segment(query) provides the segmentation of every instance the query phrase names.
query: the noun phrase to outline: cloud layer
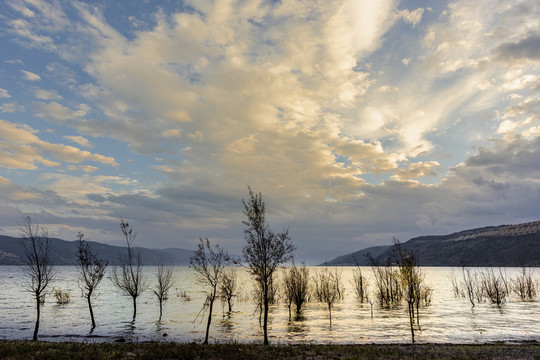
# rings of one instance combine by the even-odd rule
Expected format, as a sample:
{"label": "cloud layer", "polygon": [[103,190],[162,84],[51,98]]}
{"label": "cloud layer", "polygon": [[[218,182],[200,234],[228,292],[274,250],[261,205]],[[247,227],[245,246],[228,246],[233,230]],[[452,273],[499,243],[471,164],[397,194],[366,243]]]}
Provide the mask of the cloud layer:
{"label": "cloud layer", "polygon": [[[127,218],[139,225],[144,245],[193,247],[198,236],[216,237],[238,253],[242,245],[241,199],[247,195],[247,184],[263,194],[268,203],[269,220],[278,227],[289,226],[302,258],[315,261],[377,243],[390,243],[392,235],[403,238],[493,224],[527,221],[540,217],[533,204],[538,200],[538,156],[540,69],[539,39],[540,7],[535,1],[427,2],[411,9],[397,1],[236,1],[186,1],[174,9],[150,3],[132,4],[124,9],[95,2],[52,3],[41,1],[10,0],[4,5],[3,30],[11,35],[12,60],[3,64],[0,105],[5,118],[0,122],[1,185],[8,193],[3,211],[23,210],[32,212],[68,239],[81,228],[97,240],[116,241],[119,218]],[[12,225],[6,220],[1,226],[9,232]]]}

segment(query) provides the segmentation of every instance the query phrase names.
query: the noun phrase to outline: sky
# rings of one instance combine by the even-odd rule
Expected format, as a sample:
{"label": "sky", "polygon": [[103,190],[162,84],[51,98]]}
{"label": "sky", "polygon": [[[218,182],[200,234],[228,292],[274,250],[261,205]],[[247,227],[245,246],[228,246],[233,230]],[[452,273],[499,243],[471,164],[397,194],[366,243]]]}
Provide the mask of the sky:
{"label": "sky", "polygon": [[245,244],[242,199],[248,198],[248,186],[264,197],[268,224],[276,231],[288,228],[299,261],[315,264],[370,246],[391,244],[394,236],[403,241],[422,235],[444,234],[482,226],[521,223],[540,219],[540,4],[537,0],[421,1],[366,0],[306,1],[223,0],[147,1],[4,0],[0,4],[0,234],[16,235],[22,211],[47,228],[51,236],[73,241],[80,230],[91,240],[123,246],[119,223],[124,218],[138,234],[135,245],[156,248],[176,247],[195,250],[199,237],[207,237],[237,255]]}

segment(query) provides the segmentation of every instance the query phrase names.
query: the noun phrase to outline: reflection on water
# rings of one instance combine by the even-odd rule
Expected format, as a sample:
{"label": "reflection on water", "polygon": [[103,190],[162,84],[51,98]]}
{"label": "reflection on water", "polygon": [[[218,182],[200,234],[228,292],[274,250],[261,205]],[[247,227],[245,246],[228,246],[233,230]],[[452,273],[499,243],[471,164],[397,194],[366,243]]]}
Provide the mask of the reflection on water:
{"label": "reflection on water", "polygon": [[[113,341],[121,339],[128,341],[203,341],[206,327],[207,313],[202,317],[201,308],[205,298],[204,290],[195,281],[194,273],[187,267],[175,267],[175,283],[168,300],[164,305],[162,319],[159,323],[159,305],[154,294],[149,290],[139,297],[136,321],[132,321],[132,301],[117,290],[108,277],[99,285],[93,305],[97,326],[92,333],[88,306],[77,285],[77,273],[75,267],[58,267],[57,279],[53,286],[71,294],[71,303],[59,306],[50,294],[43,308],[39,336],[41,340],[58,341]],[[513,297],[499,308],[486,302],[480,303],[473,308],[466,299],[454,297],[450,280],[451,268],[425,268],[426,282],[433,289],[432,304],[420,310],[420,330],[417,334],[417,342],[441,342],[478,343],[496,341],[511,341],[540,340],[540,300],[523,302]],[[334,303],[331,326],[327,305],[310,301],[299,315],[293,310],[291,319],[286,304],[277,304],[270,309],[269,334],[271,341],[285,343],[381,343],[410,341],[407,307],[402,305],[382,309],[378,304],[360,303],[356,298],[351,284],[352,268],[341,269],[346,292],[345,300]],[[24,286],[26,280],[21,274],[18,267],[0,266],[0,339],[31,339],[35,317],[34,302]],[[262,329],[259,322],[259,311],[253,301],[247,299],[252,282],[246,272],[238,271],[243,287],[242,301],[236,302],[231,313],[227,313],[223,304],[216,305],[210,331],[211,341],[262,341]],[[363,273],[373,285],[371,268],[364,268]],[[151,281],[156,269],[148,266],[145,270]],[[506,269],[509,277],[515,276],[520,269]],[[320,269],[312,267],[311,274]]]}

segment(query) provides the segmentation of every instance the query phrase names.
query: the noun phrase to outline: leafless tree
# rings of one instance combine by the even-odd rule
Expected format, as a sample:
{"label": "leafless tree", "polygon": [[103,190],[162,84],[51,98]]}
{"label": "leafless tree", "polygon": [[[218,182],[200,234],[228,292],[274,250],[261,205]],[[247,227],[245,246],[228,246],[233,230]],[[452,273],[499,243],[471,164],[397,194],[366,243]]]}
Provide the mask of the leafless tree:
{"label": "leafless tree", "polygon": [[368,285],[366,277],[362,273],[361,268],[355,258],[354,259],[356,263],[356,267],[353,270],[353,277],[352,284],[356,294],[361,303],[368,302],[368,293],[367,291]]}
{"label": "leafless tree", "polygon": [[46,289],[55,276],[55,274],[51,258],[51,243],[46,229],[42,227],[28,215],[22,213],[22,219],[18,226],[18,230],[20,235],[24,252],[25,265],[23,267],[23,272],[30,280],[28,288],[35,298],[37,314],[33,336],[33,341],[37,341],[40,322],[40,308],[46,294]]}
{"label": "leafless tree", "polygon": [[404,251],[401,247],[400,241],[394,238],[394,246],[399,256],[398,261],[400,276],[405,292],[405,298],[408,304],[408,312],[409,316],[412,341],[414,344],[415,338],[414,327],[415,309],[418,310],[417,304],[420,303],[422,283],[424,279],[422,274],[418,266],[416,257],[413,253]]}
{"label": "leafless tree", "polygon": [[401,301],[402,293],[401,285],[398,271],[391,266],[390,261],[387,264],[383,266],[373,263],[372,268],[374,275],[376,289],[375,294],[381,306],[389,307]]}
{"label": "leafless tree", "polygon": [[88,305],[91,318],[92,330],[96,327],[91,299],[95,290],[103,278],[108,264],[106,261],[97,258],[96,253],[91,248],[89,243],[84,240],[84,234],[80,232],[77,234],[78,242],[78,250],[77,265],[79,272],[79,286],[83,293],[83,295],[87,300]]}
{"label": "leafless tree", "polygon": [[523,300],[532,300],[536,297],[538,284],[534,279],[533,274],[533,269],[524,267],[522,267],[521,272],[516,278],[513,282],[512,290]]}
{"label": "leafless tree", "polygon": [[256,195],[248,186],[249,192],[249,200],[242,200],[244,207],[243,214],[248,218],[242,222],[246,226],[244,233],[247,243],[243,250],[244,259],[251,274],[258,283],[261,289],[264,315],[263,329],[265,345],[269,344],[268,337],[268,318],[270,291],[274,273],[278,266],[288,261],[292,258],[295,248],[290,239],[287,228],[280,233],[276,233],[271,230],[265,219],[265,204],[260,193]]}
{"label": "leafless tree", "polygon": [[319,301],[326,303],[328,307],[329,313],[330,327],[332,322],[332,308],[334,303],[340,299],[340,292],[344,292],[340,287],[338,277],[339,275],[337,271],[333,273],[328,270],[328,268],[324,268],[320,273],[316,275],[315,281],[317,294],[316,295]]}
{"label": "leafless tree", "polygon": [[241,288],[238,282],[238,278],[237,271],[236,267],[230,266],[222,271],[222,276],[220,284],[219,293],[222,301],[226,301],[228,306],[228,313],[231,313],[234,302]]}
{"label": "leafless tree", "polygon": [[283,281],[283,295],[289,310],[289,319],[291,319],[291,309],[293,303],[296,307],[296,313],[299,314],[303,305],[309,300],[309,270],[305,265],[298,267],[293,263],[291,267],[285,269]]}
{"label": "leafless tree", "polygon": [[486,269],[480,273],[481,283],[482,288],[487,297],[492,304],[495,304],[500,307],[505,300],[509,292],[508,280],[505,273],[500,268],[498,274],[496,274],[492,267],[488,269]]}
{"label": "leafless tree", "polygon": [[160,313],[158,322],[162,320],[162,315],[163,303],[168,300],[168,293],[170,289],[173,285],[173,281],[172,277],[173,273],[173,267],[166,267],[162,264],[160,264],[157,269],[156,276],[156,285],[152,292],[158,297]]}
{"label": "leafless tree", "polygon": [[461,269],[462,269],[462,288],[465,289],[464,291],[473,308],[475,305],[475,301],[479,300],[480,295],[482,291],[479,282],[477,273],[467,266],[463,265]]}
{"label": "leafless tree", "polygon": [[121,261],[119,266],[113,268],[112,279],[114,284],[127,295],[131,296],[133,301],[133,317],[132,321],[135,321],[137,309],[136,301],[138,296],[142,294],[148,287],[148,285],[142,269],[142,257],[140,251],[132,248],[133,243],[136,237],[136,234],[130,225],[122,219],[120,225],[122,233],[126,239],[127,247],[127,257],[122,257]]}
{"label": "leafless tree", "polygon": [[218,290],[223,271],[232,262],[226,251],[224,251],[217,243],[213,248],[207,238],[203,239],[201,238],[197,249],[194,254],[190,259],[190,265],[197,273],[197,281],[201,284],[207,286],[209,290],[208,289],[205,306],[208,306],[208,311],[209,311],[204,344],[208,344],[209,330],[211,324],[213,305],[215,300],[218,295]]}

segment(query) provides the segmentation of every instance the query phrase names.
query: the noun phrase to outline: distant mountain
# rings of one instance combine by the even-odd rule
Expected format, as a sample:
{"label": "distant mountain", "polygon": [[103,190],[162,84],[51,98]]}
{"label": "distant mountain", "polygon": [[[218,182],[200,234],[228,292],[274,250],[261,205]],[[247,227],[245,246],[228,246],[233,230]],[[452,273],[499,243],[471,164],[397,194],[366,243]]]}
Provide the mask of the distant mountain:
{"label": "distant mountain", "polygon": [[[134,247],[134,249],[140,249],[144,265],[158,265],[162,263],[165,265],[188,265],[190,257],[194,251],[176,248],[160,249],[151,249]],[[21,243],[21,239],[7,236],[0,235],[0,265],[19,265],[24,263],[24,252]],[[78,241],[67,241],[55,238],[51,238],[51,256],[52,260],[55,265],[75,265],[77,253]],[[114,265],[118,264],[122,256],[127,256],[127,247],[114,246],[92,241],[88,241],[92,249],[98,254],[98,258],[108,261],[110,265]]]}
{"label": "distant mountain", "polygon": [[[471,266],[540,266],[540,221],[522,224],[494,226],[467,230],[447,235],[417,237],[402,243],[402,248],[407,251],[411,251],[415,253],[421,266],[460,266],[464,264]],[[322,264],[336,266],[355,265],[354,258],[358,261],[359,265],[371,265],[368,253],[378,263],[396,262],[396,256],[392,245],[368,248],[351,254],[341,256]]]}

